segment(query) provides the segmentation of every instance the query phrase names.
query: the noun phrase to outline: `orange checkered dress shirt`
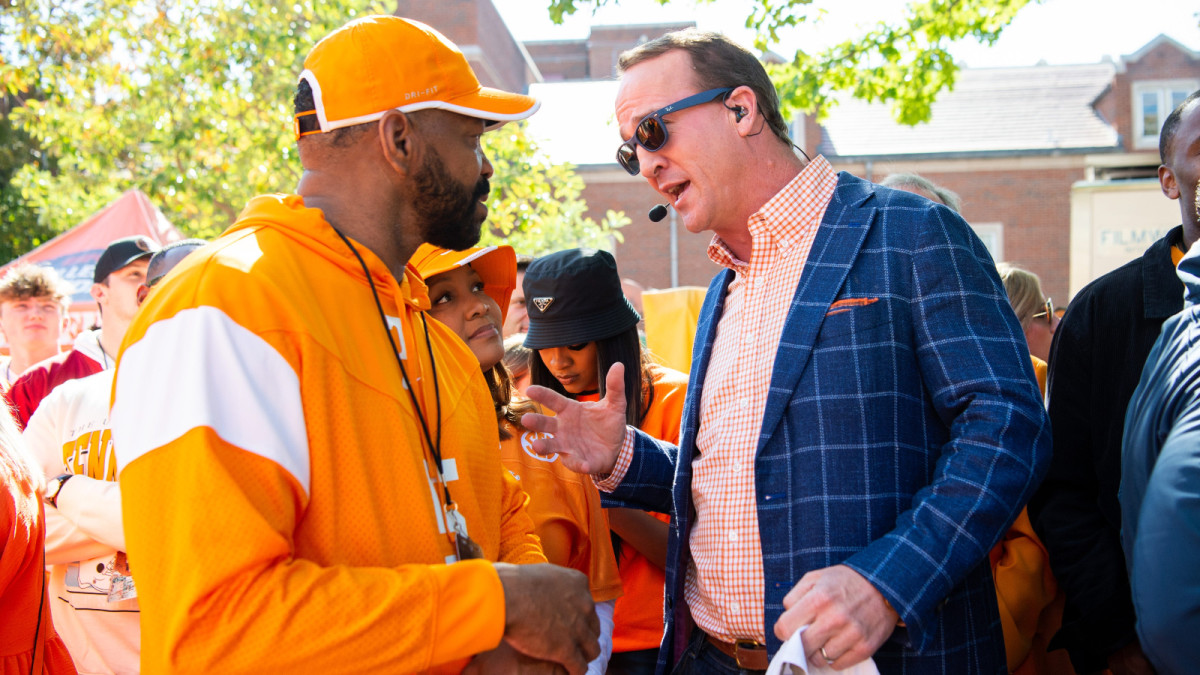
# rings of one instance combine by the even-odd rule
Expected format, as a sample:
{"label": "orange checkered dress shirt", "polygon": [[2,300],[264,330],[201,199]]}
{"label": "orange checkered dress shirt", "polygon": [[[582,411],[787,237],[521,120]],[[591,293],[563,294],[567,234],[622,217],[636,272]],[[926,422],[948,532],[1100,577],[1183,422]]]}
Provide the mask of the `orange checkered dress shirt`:
{"label": "orange checkered dress shirt", "polygon": [[[786,186],[747,221],[753,244],[749,263],[738,260],[719,237],[714,237],[707,252],[713,261],[735,272],[718,326],[710,363],[704,379],[692,492],[697,517],[689,539],[691,557],[684,592],[694,620],[704,632],[727,641],[742,639],[764,642],[764,578],[755,497],[754,462],[766,400],[781,332],[819,225],[836,186],[838,177],[824,157],[817,156]],[[632,458],[632,436],[629,432],[612,475],[597,485],[610,490],[621,482]]]}

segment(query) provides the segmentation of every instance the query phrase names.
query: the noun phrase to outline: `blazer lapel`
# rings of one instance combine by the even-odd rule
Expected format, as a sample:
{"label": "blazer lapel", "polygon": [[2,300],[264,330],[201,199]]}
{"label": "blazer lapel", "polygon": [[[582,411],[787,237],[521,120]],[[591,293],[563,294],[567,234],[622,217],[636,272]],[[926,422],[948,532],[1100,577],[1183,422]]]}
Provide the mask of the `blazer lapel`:
{"label": "blazer lapel", "polygon": [[838,294],[872,226],[877,209],[869,205],[873,197],[873,184],[842,173],[813,243],[781,334],[761,428],[757,452],[761,452],[779,422],[788,403],[794,397],[796,385],[808,364],[816,338],[826,313]]}
{"label": "blazer lapel", "polygon": [[700,313],[693,345],[693,355],[683,413],[680,440],[681,457],[686,458],[689,463],[693,454],[692,449],[699,423],[699,409],[705,378],[710,361],[717,328],[723,310],[727,289],[734,276],[731,270],[725,269],[718,273],[710,284]]}

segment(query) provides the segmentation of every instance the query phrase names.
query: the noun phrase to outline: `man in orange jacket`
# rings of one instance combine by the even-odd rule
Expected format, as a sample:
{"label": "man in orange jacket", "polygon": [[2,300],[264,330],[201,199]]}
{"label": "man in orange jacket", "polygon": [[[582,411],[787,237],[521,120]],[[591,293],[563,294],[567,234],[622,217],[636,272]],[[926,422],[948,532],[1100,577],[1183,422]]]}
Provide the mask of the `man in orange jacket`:
{"label": "man in orange jacket", "polygon": [[529,97],[481,88],[461,51],[429,26],[390,15],[354,20],[323,39],[308,55],[296,95],[295,129],[304,172],[295,195],[266,195],[252,200],[237,222],[208,248],[189,257],[146,303],[126,336],[116,376],[112,417],[129,559],[142,612],[142,670],[148,673],[302,673],[517,672],[532,660],[580,674],[598,653],[598,624],[584,574],[545,563],[525,507],[527,497],[500,464],[495,416],[477,361],[455,333],[423,315],[430,301],[420,277],[405,264],[422,241],[462,249],[478,240],[492,168],[479,145],[483,132],[534,113],[538,103]]}

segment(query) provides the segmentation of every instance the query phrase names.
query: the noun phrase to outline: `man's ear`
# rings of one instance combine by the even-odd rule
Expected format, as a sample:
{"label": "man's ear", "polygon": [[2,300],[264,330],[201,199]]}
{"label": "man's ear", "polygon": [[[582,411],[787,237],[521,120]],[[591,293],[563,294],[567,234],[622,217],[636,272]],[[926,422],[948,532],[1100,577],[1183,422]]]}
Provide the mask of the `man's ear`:
{"label": "man's ear", "polygon": [[1164,165],[1160,165],[1158,169],[1158,176],[1163,194],[1174,201],[1180,197],[1180,191],[1173,170]]}
{"label": "man's ear", "polygon": [[93,283],[93,284],[90,290],[90,294],[95,301],[100,304],[103,304],[104,299],[107,295],[108,287],[101,283]]}
{"label": "man's ear", "polygon": [[745,125],[746,134],[761,128],[761,120],[755,119],[761,116],[758,108],[756,96],[750,87],[743,85],[733,90],[724,100],[725,107],[730,110],[736,123],[740,125],[743,121],[750,120],[751,124]]}
{"label": "man's ear", "polygon": [[390,110],[377,123],[378,138],[384,158],[397,172],[406,174],[414,167],[419,165],[419,147],[411,119],[408,115],[397,110]]}

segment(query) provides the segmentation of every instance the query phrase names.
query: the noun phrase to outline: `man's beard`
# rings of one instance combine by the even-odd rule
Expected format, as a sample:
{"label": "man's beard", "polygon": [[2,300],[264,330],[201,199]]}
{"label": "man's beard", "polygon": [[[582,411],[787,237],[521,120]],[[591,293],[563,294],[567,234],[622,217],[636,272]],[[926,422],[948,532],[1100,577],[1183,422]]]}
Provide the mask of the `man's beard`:
{"label": "man's beard", "polygon": [[413,205],[419,218],[422,240],[439,247],[457,250],[469,248],[478,242],[483,219],[477,215],[481,198],[486,197],[490,189],[488,178],[481,177],[472,190],[451,177],[439,155],[435,151],[413,177],[418,201]]}

